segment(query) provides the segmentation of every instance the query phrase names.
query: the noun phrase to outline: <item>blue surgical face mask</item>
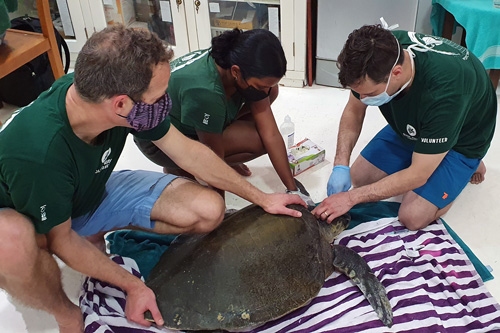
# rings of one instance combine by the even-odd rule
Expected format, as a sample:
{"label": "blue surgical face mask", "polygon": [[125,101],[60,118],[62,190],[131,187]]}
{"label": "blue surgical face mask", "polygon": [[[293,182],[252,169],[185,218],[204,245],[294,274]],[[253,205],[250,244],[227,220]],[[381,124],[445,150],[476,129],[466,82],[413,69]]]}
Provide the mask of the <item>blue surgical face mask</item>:
{"label": "blue surgical face mask", "polygon": [[[389,102],[408,86],[412,79],[412,78],[406,83],[395,93],[392,96],[388,95],[387,91],[390,81],[392,75],[392,71],[396,65],[399,59],[400,49],[398,41],[398,56],[392,68],[391,69],[388,81],[384,91],[380,94],[375,96],[370,96],[360,99],[365,104],[371,106],[380,106]],[[413,74],[413,59],[410,55],[412,72]]]}

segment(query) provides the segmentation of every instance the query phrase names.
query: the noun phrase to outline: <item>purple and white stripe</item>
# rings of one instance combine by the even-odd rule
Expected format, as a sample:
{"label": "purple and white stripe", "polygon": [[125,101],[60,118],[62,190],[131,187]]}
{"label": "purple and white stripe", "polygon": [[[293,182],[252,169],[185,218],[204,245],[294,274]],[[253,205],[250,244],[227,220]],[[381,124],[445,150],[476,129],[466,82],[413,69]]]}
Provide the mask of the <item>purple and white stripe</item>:
{"label": "purple and white stripe", "polygon": [[[489,293],[465,253],[449,234],[441,222],[437,221],[420,231],[407,231],[394,217],[360,224],[356,227],[341,234],[335,243],[350,247],[363,257],[386,288],[394,314],[394,326],[390,329],[384,326],[357,287],[344,274],[334,273],[328,278],[318,296],[307,306],[259,328],[255,332],[275,333],[280,332],[468,332],[483,332],[500,331],[500,306]],[[402,233],[391,234],[397,230],[406,230]]]}
{"label": "purple and white stripe", "polygon": [[[82,291],[79,298],[80,307],[83,313],[85,329],[85,333],[131,333],[154,332],[166,332],[163,330],[157,329],[153,327],[149,328],[130,322],[126,319],[125,314],[126,294],[119,288],[96,279],[88,277],[84,281]],[[111,259],[128,271],[143,280],[135,261],[127,257],[113,256]]]}
{"label": "purple and white stripe", "polygon": [[[274,321],[268,323],[253,331],[266,333],[289,332],[309,333],[314,332],[483,332],[500,331],[500,306],[489,293],[464,252],[452,238],[440,221],[434,222],[423,230],[392,234],[395,230],[406,230],[394,217],[363,223],[341,234],[336,243],[350,247],[364,257],[376,275],[386,288],[394,313],[394,325],[390,329],[384,326],[357,287],[344,274],[334,273],[329,277],[318,295],[310,304]],[[123,292],[89,278],[85,283],[81,303],[85,318],[86,332],[161,332],[154,328],[146,330],[126,321],[123,312],[125,301]],[[123,258],[124,268],[138,274],[136,264],[131,259]],[[118,327],[129,327],[123,331]]]}

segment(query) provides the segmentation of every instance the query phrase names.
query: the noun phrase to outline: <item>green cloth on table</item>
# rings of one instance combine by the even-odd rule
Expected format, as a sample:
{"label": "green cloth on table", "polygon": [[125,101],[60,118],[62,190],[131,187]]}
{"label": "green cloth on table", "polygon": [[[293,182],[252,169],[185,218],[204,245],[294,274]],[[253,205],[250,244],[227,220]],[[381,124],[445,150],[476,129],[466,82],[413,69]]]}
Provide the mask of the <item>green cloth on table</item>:
{"label": "green cloth on table", "polygon": [[446,11],[452,14],[455,18],[456,23],[460,24],[466,30],[466,37],[465,41],[468,49],[479,58],[483,65],[487,69],[500,69],[500,8],[494,8],[492,0],[432,0],[433,7],[431,14],[431,22],[433,29],[433,34],[437,36],[441,36]]}

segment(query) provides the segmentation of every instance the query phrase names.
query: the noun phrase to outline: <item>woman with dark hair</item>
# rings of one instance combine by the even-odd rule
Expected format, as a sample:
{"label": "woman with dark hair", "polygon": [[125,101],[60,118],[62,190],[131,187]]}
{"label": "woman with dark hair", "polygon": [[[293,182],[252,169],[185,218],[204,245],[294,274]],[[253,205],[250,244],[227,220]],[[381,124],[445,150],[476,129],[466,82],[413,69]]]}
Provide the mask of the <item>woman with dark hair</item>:
{"label": "woman with dark hair", "polygon": [[[277,173],[288,191],[298,191],[289,166],[285,145],[279,131],[270,106],[278,95],[278,84],[286,71],[286,59],[279,40],[274,34],[266,30],[257,29],[243,32],[235,28],[213,38],[211,48],[192,52],[171,62],[171,76],[167,92],[171,97],[173,106],[170,115],[172,124],[184,134],[207,145],[218,155],[242,175],[247,176],[251,175],[249,168],[243,163],[267,153]],[[164,172],[191,177],[150,141],[135,140],[138,147],[150,160],[164,167]]]}

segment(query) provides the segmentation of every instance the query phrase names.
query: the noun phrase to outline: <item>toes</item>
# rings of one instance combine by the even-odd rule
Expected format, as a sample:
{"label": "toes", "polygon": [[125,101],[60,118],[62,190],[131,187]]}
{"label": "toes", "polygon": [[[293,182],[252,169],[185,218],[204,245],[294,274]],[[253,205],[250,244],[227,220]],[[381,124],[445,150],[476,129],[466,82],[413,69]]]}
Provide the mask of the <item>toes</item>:
{"label": "toes", "polygon": [[483,174],[479,173],[474,173],[471,178],[470,183],[473,184],[479,184],[484,181],[485,178]]}

